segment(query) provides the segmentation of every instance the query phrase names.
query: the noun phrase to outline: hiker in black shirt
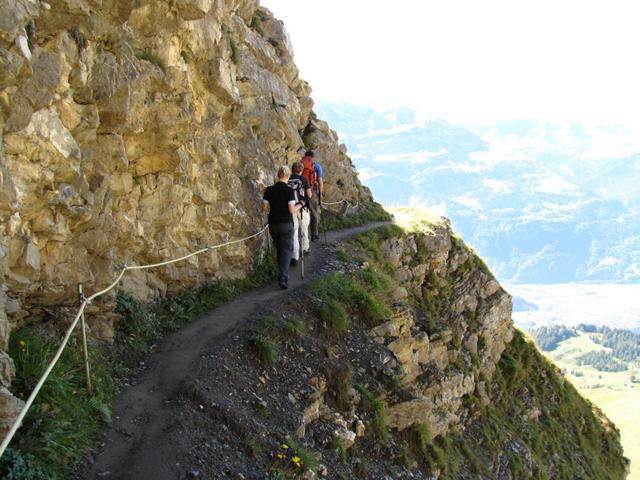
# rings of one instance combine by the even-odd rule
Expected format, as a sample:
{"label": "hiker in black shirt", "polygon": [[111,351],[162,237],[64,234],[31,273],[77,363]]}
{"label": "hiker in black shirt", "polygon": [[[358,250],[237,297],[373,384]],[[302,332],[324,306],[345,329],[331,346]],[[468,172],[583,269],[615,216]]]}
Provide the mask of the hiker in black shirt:
{"label": "hiker in black shirt", "polygon": [[270,233],[276,248],[279,271],[278,281],[281,288],[288,289],[289,268],[293,252],[293,234],[294,230],[293,215],[299,211],[301,206],[296,204],[294,192],[287,184],[290,173],[289,167],[281,166],[277,171],[278,180],[274,185],[266,188],[263,198],[262,207],[263,211],[269,211],[268,223]]}

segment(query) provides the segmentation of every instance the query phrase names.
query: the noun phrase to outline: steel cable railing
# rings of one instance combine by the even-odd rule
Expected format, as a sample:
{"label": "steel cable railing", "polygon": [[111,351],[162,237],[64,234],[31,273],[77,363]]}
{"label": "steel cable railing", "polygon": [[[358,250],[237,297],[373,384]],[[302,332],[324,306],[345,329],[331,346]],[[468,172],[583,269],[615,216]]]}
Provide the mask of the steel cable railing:
{"label": "steel cable railing", "polygon": [[79,292],[80,306],[74,319],[67,330],[62,342],[59,346],[54,356],[26,401],[20,413],[0,445],[0,458],[3,455],[6,449],[20,427],[28,411],[46,380],[57,363],[69,340],[78,322],[82,321],[82,329],[85,365],[87,376],[87,385],[89,390],[91,390],[90,374],[89,370],[86,346],[86,341],[84,321],[84,311],[87,305],[91,303],[94,299],[107,293],[117,286],[125,273],[130,270],[140,270],[154,268],[182,261],[205,252],[215,250],[227,246],[243,242],[259,236],[267,230],[269,226],[266,226],[255,234],[236,240],[226,242],[218,245],[206,247],[184,256],[162,262],[147,265],[129,266],[126,265],[122,268],[115,281],[105,288],[88,297],[85,297],[80,286]]}
{"label": "steel cable railing", "polygon": [[359,203],[357,200],[355,204],[351,205],[346,199],[343,199],[338,201],[332,202],[322,202],[322,206],[326,206],[337,205],[343,203],[347,204],[347,208],[350,208],[354,209],[358,207]]}

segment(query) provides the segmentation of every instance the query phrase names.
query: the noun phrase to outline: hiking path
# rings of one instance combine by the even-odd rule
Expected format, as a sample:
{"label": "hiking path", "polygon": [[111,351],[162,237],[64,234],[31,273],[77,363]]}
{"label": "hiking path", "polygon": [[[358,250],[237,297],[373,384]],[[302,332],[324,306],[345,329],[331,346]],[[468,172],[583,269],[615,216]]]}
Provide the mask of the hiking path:
{"label": "hiking path", "polygon": [[172,465],[177,461],[175,449],[167,440],[169,431],[175,426],[176,406],[174,401],[187,387],[193,367],[200,359],[202,354],[215,348],[216,343],[223,341],[233,329],[240,326],[260,312],[262,306],[272,306],[309,282],[329,272],[329,262],[333,258],[335,244],[349,239],[359,234],[390,222],[373,222],[358,227],[327,232],[320,241],[312,243],[310,254],[305,257],[305,279],[301,278],[300,265],[291,268],[289,290],[280,290],[275,279],[262,287],[243,293],[230,302],[212,310],[159,341],[155,349],[141,363],[141,368],[129,377],[114,400],[112,422],[105,430],[101,445],[94,454],[77,472],[74,479],[101,479],[172,480],[176,478]]}

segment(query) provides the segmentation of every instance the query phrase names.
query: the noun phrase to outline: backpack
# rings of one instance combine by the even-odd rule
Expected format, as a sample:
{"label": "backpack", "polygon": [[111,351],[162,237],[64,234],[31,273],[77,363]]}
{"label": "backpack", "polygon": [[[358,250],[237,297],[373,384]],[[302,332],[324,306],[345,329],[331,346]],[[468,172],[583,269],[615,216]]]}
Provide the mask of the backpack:
{"label": "backpack", "polygon": [[308,180],[310,188],[311,188],[317,183],[318,177],[315,167],[314,158],[305,156],[301,161],[303,167],[302,176]]}
{"label": "backpack", "polygon": [[306,196],[303,181],[298,178],[290,178],[288,182],[288,186],[293,189],[296,203],[301,203],[306,206]]}

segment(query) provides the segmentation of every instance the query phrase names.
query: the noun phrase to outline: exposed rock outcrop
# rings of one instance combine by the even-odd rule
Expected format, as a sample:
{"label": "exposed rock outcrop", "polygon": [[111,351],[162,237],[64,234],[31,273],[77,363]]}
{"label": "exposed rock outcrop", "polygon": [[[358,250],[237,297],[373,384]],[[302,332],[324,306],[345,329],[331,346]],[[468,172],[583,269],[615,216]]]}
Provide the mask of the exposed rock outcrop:
{"label": "exposed rock outcrop", "polygon": [[[18,0],[0,3],[0,337],[0,350],[6,350],[8,334],[14,326],[44,318],[48,307],[74,304],[78,282],[90,293],[112,282],[119,264],[155,263],[258,231],[263,222],[257,210],[263,187],[273,181],[275,166],[299,159],[306,145],[313,147],[326,172],[326,198],[371,199],[367,190],[360,186],[349,158],[328,125],[314,117],[309,85],[298,76],[285,26],[254,0],[158,0],[143,2],[78,0],[48,3]],[[122,289],[146,300],[215,278],[241,276],[251,266],[262,239],[205,254],[166,268],[126,274]],[[91,331],[96,337],[110,337],[116,317],[104,314]],[[4,384],[10,375],[10,359],[0,358]]]}

